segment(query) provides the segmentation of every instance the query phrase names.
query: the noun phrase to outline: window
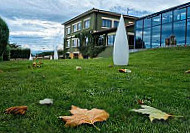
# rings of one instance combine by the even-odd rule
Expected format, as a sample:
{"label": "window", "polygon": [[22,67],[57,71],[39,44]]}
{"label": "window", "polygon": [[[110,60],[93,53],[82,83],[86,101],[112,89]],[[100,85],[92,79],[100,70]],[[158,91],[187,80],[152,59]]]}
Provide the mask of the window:
{"label": "window", "polygon": [[188,18],[190,18],[190,7],[188,7],[187,10],[188,14],[187,15]]}
{"label": "window", "polygon": [[102,19],[102,27],[111,28],[112,26],[112,21],[107,19]]}
{"label": "window", "polygon": [[142,29],[143,27],[143,20],[140,20],[136,21],[136,29]]}
{"label": "window", "polygon": [[81,30],[81,23],[78,23],[77,26],[77,31]]}
{"label": "window", "polygon": [[72,40],[73,46],[73,47],[77,47],[77,39],[76,38]]}
{"label": "window", "polygon": [[156,26],[152,28],[152,48],[160,47],[160,30],[161,26],[159,25],[160,26]]}
{"label": "window", "polygon": [[119,21],[114,21],[114,27],[118,27],[119,23]]}
{"label": "window", "polygon": [[172,23],[166,23],[168,24],[163,24],[162,27],[162,34],[161,32],[162,36],[161,39],[162,37],[161,44],[162,47],[165,46],[166,39],[167,39],[168,37],[169,39],[172,34]]}
{"label": "window", "polygon": [[81,22],[77,22],[79,23],[73,24],[73,32],[77,32],[77,31],[81,30]]}
{"label": "window", "polygon": [[66,28],[66,33],[67,35],[71,33],[71,28],[69,27]]}
{"label": "window", "polygon": [[190,45],[190,19],[188,19],[187,24],[187,43],[185,44]]}
{"label": "window", "polygon": [[70,40],[67,40],[67,44],[66,48],[70,48]]}
{"label": "window", "polygon": [[142,29],[136,29],[136,34],[135,32],[136,35],[135,42],[136,40],[135,44],[135,48],[143,48],[143,44],[142,35]]}
{"label": "window", "polygon": [[113,46],[114,44],[115,39],[115,35],[108,35],[108,46]]}
{"label": "window", "polygon": [[73,32],[76,32],[77,30],[77,25],[75,25],[77,24],[73,25]]}
{"label": "window", "polygon": [[143,42],[144,40],[145,46],[143,47],[147,48],[151,48],[150,40],[151,36],[151,28],[146,28],[145,30],[144,28],[143,36],[144,34],[143,38]]}
{"label": "window", "polygon": [[185,26],[186,28],[185,24],[186,26],[186,21],[185,20],[183,21],[175,22],[174,25],[174,33],[177,45],[185,44]]}
{"label": "window", "polygon": [[166,23],[172,22],[173,16],[173,15],[172,11],[164,13],[162,15],[162,22],[163,24]]}
{"label": "window", "polygon": [[80,47],[81,46],[80,43],[80,39],[77,39],[77,43],[78,45],[76,46]]}
{"label": "window", "polygon": [[176,9],[174,12],[174,21],[177,21],[186,19],[186,8],[182,8],[184,9]]}
{"label": "window", "polygon": [[151,27],[151,18],[147,18],[145,19],[144,20],[144,26],[145,28],[150,27]]}
{"label": "window", "polygon": [[86,20],[84,22],[84,27],[85,29],[90,28],[90,19]]}
{"label": "window", "polygon": [[153,26],[158,25],[162,24],[161,23],[161,15],[159,15],[152,18],[152,24]]}

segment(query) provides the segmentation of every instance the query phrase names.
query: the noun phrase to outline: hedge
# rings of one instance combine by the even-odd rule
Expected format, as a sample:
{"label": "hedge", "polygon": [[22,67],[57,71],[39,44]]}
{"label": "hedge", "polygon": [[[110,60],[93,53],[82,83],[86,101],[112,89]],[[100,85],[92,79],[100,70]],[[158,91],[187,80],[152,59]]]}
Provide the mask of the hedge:
{"label": "hedge", "polygon": [[7,25],[3,20],[3,18],[2,20],[0,16],[0,61],[4,60],[3,59],[3,54],[5,50],[8,43],[9,37],[9,30]]}
{"label": "hedge", "polygon": [[30,49],[14,48],[12,48],[10,52],[11,59],[21,58],[24,59],[29,59],[30,55]]}

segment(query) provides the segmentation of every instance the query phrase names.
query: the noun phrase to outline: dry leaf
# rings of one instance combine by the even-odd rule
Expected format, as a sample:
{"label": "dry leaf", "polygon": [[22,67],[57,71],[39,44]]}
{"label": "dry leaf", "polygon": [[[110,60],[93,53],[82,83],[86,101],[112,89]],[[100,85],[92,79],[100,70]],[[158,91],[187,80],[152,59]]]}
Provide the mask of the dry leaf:
{"label": "dry leaf", "polygon": [[146,105],[142,105],[140,106],[144,109],[132,109],[132,111],[144,114],[148,114],[151,121],[151,122],[155,119],[161,120],[162,119],[166,120],[170,117],[174,115],[171,115],[164,112],[162,112],[162,111],[152,107]]}
{"label": "dry leaf", "polygon": [[189,70],[184,73],[190,73],[190,70]]}
{"label": "dry leaf", "polygon": [[58,117],[60,118],[67,123],[64,125],[67,127],[73,127],[83,124],[83,123],[90,124],[96,127],[97,128],[94,124],[94,123],[99,121],[99,122],[107,120],[109,118],[109,114],[106,111],[98,109],[95,108],[91,110],[83,109],[80,108],[72,105],[71,110],[70,109],[71,114],[74,114],[71,116],[62,116]]}
{"label": "dry leaf", "polygon": [[28,108],[27,106],[18,106],[14,107],[11,107],[5,110],[5,113],[8,114],[19,114],[24,115],[26,112]]}
{"label": "dry leaf", "polygon": [[119,72],[122,73],[131,73],[131,70],[127,69],[119,69]]}
{"label": "dry leaf", "polygon": [[82,70],[82,67],[78,66],[76,66],[76,70]]}

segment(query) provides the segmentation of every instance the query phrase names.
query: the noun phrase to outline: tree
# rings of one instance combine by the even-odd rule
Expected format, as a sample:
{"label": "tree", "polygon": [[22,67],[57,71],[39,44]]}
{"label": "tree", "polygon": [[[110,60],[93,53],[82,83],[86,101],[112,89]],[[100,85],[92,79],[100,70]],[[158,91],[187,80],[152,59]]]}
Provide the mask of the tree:
{"label": "tree", "polygon": [[0,18],[0,61],[4,60],[3,59],[3,55],[6,49],[7,43],[8,45],[9,34],[9,30],[7,25],[4,20]]}

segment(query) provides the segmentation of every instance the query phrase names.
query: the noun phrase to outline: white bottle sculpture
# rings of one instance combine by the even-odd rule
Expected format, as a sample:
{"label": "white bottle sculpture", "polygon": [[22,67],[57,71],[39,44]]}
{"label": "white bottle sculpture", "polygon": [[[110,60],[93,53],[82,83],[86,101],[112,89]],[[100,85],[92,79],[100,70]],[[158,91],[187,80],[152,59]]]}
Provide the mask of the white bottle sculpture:
{"label": "white bottle sculpture", "polygon": [[121,16],[118,28],[117,29],[114,45],[113,54],[113,59],[114,65],[128,65],[129,59],[129,48],[127,35],[124,19],[122,14]]}
{"label": "white bottle sculpture", "polygon": [[33,59],[31,52],[31,49],[30,51],[30,55],[29,60],[32,61]]}
{"label": "white bottle sculpture", "polygon": [[54,51],[54,60],[58,60],[58,57],[57,46],[55,46]]}

